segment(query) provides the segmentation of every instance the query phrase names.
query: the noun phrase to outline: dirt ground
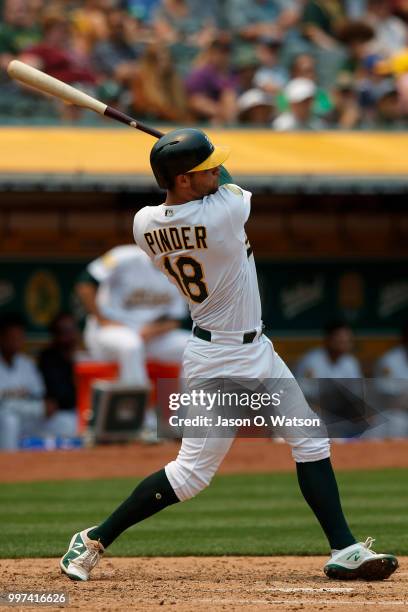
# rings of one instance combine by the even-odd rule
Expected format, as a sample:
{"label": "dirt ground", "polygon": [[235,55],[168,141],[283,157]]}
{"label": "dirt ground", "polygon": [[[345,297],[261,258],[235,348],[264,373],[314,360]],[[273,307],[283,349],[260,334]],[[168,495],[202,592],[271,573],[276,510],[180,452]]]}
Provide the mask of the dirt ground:
{"label": "dirt ground", "polygon": [[65,591],[69,597],[69,609],[117,611],[170,609],[178,612],[236,610],[254,611],[263,609],[284,611],[339,610],[343,608],[356,612],[374,610],[379,612],[397,609],[408,610],[408,558],[402,558],[400,569],[387,581],[370,583],[329,581],[324,575],[321,569],[325,559],[321,557],[230,557],[198,558],[187,557],[183,558],[105,558],[93,572],[92,579],[86,583],[72,582],[58,572],[58,559],[0,561],[0,590],[27,590],[53,592]]}
{"label": "dirt ground", "polygon": [[[90,449],[63,451],[38,452],[0,453],[0,482],[23,482],[48,480],[106,478],[117,477],[141,477],[159,469],[176,456],[179,444],[173,441],[157,445],[134,444],[127,446],[107,446]],[[251,473],[289,471],[295,469],[288,446],[263,439],[237,439],[222,465],[218,473]],[[356,442],[332,445],[333,463],[336,469],[375,469],[387,467],[408,467],[408,440]]]}
{"label": "dirt ground", "polygon": [[[59,574],[58,559],[34,559],[0,560],[0,592],[30,590],[51,592],[66,591],[69,596],[69,609],[117,611],[170,609],[179,612],[263,610],[295,611],[351,609],[355,612],[374,610],[381,612],[395,609],[408,610],[408,557],[400,558],[400,569],[387,581],[374,583],[329,581],[322,572],[325,557],[249,557],[119,558],[106,557],[94,571],[90,583],[76,583]],[[178,446],[175,442],[155,446],[136,445],[121,447],[114,446],[73,451],[2,453],[0,457],[0,482],[4,482],[121,477],[139,477],[158,469],[175,456]],[[408,467],[408,441],[374,441],[333,444],[333,463],[337,469],[374,469],[388,467]],[[220,469],[220,473],[248,473],[294,470],[288,446],[265,440],[238,439]],[[40,609],[24,606],[21,610]],[[46,610],[56,609],[47,605]]]}

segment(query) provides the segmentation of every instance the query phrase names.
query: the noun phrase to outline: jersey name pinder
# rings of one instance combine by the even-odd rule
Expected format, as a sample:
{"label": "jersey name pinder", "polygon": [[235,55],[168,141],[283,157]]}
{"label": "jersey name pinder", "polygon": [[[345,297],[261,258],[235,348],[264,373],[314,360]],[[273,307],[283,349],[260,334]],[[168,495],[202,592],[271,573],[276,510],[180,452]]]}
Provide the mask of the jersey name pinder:
{"label": "jersey name pinder", "polygon": [[193,321],[202,328],[214,331],[242,331],[251,330],[261,325],[261,308],[254,257],[243,227],[249,218],[251,193],[229,183],[220,187],[217,192],[200,199],[177,205],[146,206],[136,214],[134,222],[134,235],[136,243],[148,254],[157,268],[164,272],[188,302]]}

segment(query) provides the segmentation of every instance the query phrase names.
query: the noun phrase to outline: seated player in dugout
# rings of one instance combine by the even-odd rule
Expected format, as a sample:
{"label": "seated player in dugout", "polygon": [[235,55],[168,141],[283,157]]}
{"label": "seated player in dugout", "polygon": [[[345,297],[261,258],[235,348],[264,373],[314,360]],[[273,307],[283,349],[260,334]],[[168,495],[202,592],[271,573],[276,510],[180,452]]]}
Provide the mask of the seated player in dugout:
{"label": "seated player in dugout", "polygon": [[[188,387],[194,388],[194,380],[235,378],[262,381],[270,394],[289,379],[296,402],[287,401],[280,406],[286,417],[300,409],[303,417],[315,417],[288,367],[275,351],[272,343],[263,333],[260,298],[254,257],[245,233],[245,225],[250,215],[251,193],[233,184],[221,168],[230,153],[226,148],[214,146],[202,130],[187,128],[172,131],[160,138],[151,149],[150,163],[158,184],[167,191],[163,204],[146,206],[136,213],[134,223],[134,240],[188,302],[194,326],[183,356],[183,367]],[[139,483],[126,500],[98,525],[83,529],[72,536],[68,550],[60,561],[60,570],[73,580],[87,580],[106,548],[127,529],[171,505],[186,502],[208,486],[230,448],[234,437],[213,436],[209,431],[205,436],[183,438],[177,457]],[[371,550],[372,537],[360,543],[353,534],[343,513],[337,485],[330,458],[330,442],[324,430],[319,437],[297,430],[286,434],[285,440],[291,447],[301,491],[326,535],[331,553],[323,571],[329,578],[379,580],[387,578],[398,568],[398,560],[392,554],[378,554]],[[183,248],[170,248],[172,240],[180,240]],[[273,489],[265,494],[275,495]]]}
{"label": "seated player in dugout", "polygon": [[115,361],[119,364],[119,380],[124,383],[137,386],[145,386],[148,381],[146,366],[146,360],[151,360],[172,363],[181,363],[183,353],[190,333],[180,328],[182,321],[188,316],[185,302],[176,289],[160,271],[156,269],[147,255],[136,245],[124,245],[115,248],[90,263],[79,279],[76,290],[87,312],[87,317],[83,340],[93,359]]}

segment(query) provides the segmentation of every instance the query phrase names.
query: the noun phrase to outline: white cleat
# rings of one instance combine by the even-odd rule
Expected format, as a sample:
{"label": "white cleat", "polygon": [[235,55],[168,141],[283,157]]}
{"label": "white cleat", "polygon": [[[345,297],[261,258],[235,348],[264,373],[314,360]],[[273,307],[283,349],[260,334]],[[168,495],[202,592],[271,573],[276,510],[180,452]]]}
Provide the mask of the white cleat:
{"label": "white cleat", "polygon": [[60,561],[61,572],[66,574],[71,580],[82,581],[88,581],[91,570],[96,566],[103,554],[104,548],[99,541],[89,539],[87,533],[96,527],[91,527],[75,534],[71,539],[68,550]]}
{"label": "white cleat", "polygon": [[398,567],[398,561],[396,557],[390,554],[377,554],[371,550],[371,546],[375,540],[369,537],[364,543],[360,542],[338,551],[334,552],[329,560],[324,567],[324,571],[327,576],[332,579],[345,580],[358,580],[358,579],[370,581],[387,579]]}

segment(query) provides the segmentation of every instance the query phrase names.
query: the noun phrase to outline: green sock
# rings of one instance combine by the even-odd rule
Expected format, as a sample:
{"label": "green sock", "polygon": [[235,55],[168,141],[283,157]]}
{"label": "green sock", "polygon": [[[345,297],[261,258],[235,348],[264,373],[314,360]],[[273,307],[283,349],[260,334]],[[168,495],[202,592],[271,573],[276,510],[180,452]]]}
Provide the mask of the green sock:
{"label": "green sock", "polygon": [[298,480],[300,488],[305,499],[314,513],[326,535],[332,549],[342,549],[356,542],[356,541],[350,530],[343,513],[340,500],[337,484],[330,459],[328,458],[320,461],[301,463],[296,463]]}
{"label": "green sock", "polygon": [[143,480],[135,489],[132,493],[105,521],[88,533],[88,537],[94,540],[99,540],[105,548],[111,544],[121,533],[131,526],[143,520],[165,508],[180,501],[177,497],[168,480],[164,468]]}

